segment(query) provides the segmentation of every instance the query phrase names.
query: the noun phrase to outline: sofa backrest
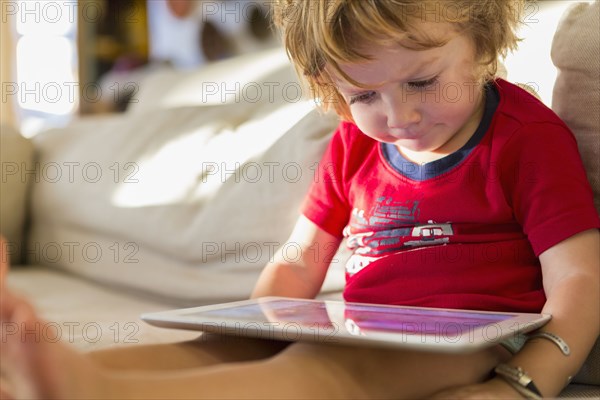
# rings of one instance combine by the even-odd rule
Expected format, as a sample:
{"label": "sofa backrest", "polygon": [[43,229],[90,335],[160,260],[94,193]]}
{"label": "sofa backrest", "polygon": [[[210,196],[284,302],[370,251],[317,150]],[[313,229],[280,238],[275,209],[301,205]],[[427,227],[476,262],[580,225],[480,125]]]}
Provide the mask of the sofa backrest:
{"label": "sofa backrest", "polygon": [[[197,304],[247,298],[261,270],[287,238],[299,214],[299,206],[314,175],[315,167],[337,123],[337,118],[317,111],[312,102],[301,99],[295,75],[282,49],[261,54],[267,62],[259,70],[260,80],[239,75],[198,72],[175,78],[166,86],[159,80],[144,89],[138,105],[124,115],[107,118],[98,123],[83,120],[66,128],[46,132],[35,139],[40,169],[38,182],[33,185],[31,233],[29,237],[29,261],[57,267],[90,279],[145,292],[171,300],[177,304]],[[229,99],[220,102],[221,88],[212,100],[207,100],[206,82],[218,87],[226,76],[232,85]],[[250,63],[246,56],[234,62],[228,61],[221,70],[216,63],[209,71],[244,71]],[[272,90],[259,96],[249,90],[266,84]],[[341,290],[343,274],[339,274],[334,287]],[[289,248],[290,257],[297,257],[297,248]]]}
{"label": "sofa backrest", "polygon": [[[573,5],[564,15],[555,34],[552,47],[552,61],[558,69],[558,75],[554,87],[552,108],[574,132],[593,192],[596,209],[600,215],[600,16],[600,2],[596,1],[590,4],[582,3]],[[586,362],[572,382],[600,385],[600,337],[596,343]]]}
{"label": "sofa backrest", "polygon": [[592,4],[582,3],[577,4],[568,11],[563,18],[555,34],[552,49],[552,59],[559,72],[554,87],[552,108],[573,131],[577,139],[579,147],[594,194],[596,208],[600,214],[600,33],[600,2],[596,1]]}

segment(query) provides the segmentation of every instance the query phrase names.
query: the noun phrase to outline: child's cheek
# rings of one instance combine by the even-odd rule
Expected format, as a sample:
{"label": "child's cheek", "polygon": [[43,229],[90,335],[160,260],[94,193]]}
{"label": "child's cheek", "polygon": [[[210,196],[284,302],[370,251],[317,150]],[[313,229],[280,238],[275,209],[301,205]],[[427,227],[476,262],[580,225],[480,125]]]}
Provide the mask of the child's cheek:
{"label": "child's cheek", "polygon": [[378,113],[374,112],[369,112],[361,107],[356,107],[356,109],[352,112],[355,123],[361,131],[372,138],[377,139],[386,133],[387,129],[386,121],[385,117]]}

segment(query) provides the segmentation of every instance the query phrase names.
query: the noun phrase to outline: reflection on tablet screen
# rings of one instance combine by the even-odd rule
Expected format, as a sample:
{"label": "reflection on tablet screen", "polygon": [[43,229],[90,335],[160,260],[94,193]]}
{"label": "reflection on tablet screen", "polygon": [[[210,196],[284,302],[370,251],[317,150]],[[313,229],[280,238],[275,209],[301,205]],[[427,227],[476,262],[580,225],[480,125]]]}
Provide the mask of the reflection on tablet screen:
{"label": "reflection on tablet screen", "polygon": [[200,315],[227,320],[231,320],[264,323],[292,323],[312,329],[316,326],[325,329],[343,325],[348,332],[354,335],[366,335],[371,332],[405,333],[427,335],[438,335],[443,332],[446,337],[460,336],[479,327],[509,319],[513,315],[507,314],[481,313],[455,310],[418,309],[410,308],[374,306],[359,304],[351,304],[339,302],[315,302],[296,300],[274,300],[261,303],[207,311],[203,311]]}
{"label": "reflection on tablet screen", "polygon": [[453,311],[418,309],[405,309],[399,308],[389,309],[359,305],[346,306],[344,315],[347,329],[354,334],[365,334],[371,331],[379,332],[404,333],[427,335],[438,335],[443,333],[445,337],[460,336],[479,327],[509,319],[512,315],[496,314],[483,314],[461,311]]}

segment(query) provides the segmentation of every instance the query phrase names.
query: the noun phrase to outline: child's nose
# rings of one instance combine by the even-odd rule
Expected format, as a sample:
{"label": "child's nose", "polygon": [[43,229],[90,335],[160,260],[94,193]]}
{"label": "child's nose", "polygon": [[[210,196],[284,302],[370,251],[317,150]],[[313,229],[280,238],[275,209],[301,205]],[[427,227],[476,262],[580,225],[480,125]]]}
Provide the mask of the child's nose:
{"label": "child's nose", "polygon": [[388,105],[387,118],[387,124],[390,129],[406,129],[412,125],[417,124],[421,118],[420,114],[415,106],[406,101],[393,101]]}

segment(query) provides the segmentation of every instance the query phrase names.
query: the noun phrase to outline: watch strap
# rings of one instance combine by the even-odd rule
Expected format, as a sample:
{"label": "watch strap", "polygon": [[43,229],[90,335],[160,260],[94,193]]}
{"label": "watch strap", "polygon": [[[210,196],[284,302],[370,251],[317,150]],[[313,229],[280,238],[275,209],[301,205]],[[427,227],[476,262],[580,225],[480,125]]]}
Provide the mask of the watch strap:
{"label": "watch strap", "polygon": [[516,367],[506,364],[499,364],[494,371],[497,375],[501,377],[528,399],[541,399],[542,395],[530,376],[520,367]]}

